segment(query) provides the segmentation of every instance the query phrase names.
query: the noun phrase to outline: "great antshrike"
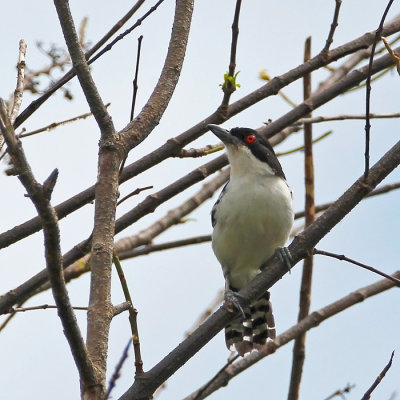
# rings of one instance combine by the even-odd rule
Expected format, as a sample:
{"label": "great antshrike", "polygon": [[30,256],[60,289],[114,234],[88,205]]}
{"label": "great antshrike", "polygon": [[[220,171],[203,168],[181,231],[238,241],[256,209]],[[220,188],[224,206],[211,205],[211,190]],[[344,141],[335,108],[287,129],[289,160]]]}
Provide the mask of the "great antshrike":
{"label": "great antshrike", "polygon": [[209,128],[225,145],[231,169],[230,178],[212,209],[212,224],[214,229],[212,236],[212,248],[222,267],[226,282],[225,298],[230,301],[241,311],[241,315],[230,323],[225,330],[227,349],[236,349],[240,355],[262,347],[268,338],[273,339],[275,335],[274,319],[268,293],[249,305],[245,305],[237,293],[259,273],[268,260],[272,258],[276,251],[290,266],[290,255],[284,245],[288,239],[293,222],[292,194],[280,164],[269,142],[251,128],[233,128],[230,132],[216,125],[208,125]]}

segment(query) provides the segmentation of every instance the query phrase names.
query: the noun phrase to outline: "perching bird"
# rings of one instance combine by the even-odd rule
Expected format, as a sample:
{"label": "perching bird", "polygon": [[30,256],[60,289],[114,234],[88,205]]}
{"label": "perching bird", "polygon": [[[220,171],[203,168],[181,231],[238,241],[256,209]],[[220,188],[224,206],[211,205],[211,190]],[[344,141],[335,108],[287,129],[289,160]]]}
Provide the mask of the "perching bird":
{"label": "perching bird", "polygon": [[276,250],[287,259],[287,249],[282,247],[288,239],[293,222],[292,194],[280,164],[270,144],[254,130],[249,128],[233,128],[230,132],[216,125],[208,125],[209,128],[225,145],[231,169],[230,178],[213,207],[211,215],[213,228],[212,241],[212,248],[222,267],[226,283],[225,297],[243,312],[225,328],[225,336],[228,349],[236,349],[241,356],[255,349],[261,349],[268,338],[273,339],[275,335],[274,320],[268,292],[248,307],[243,306],[237,293],[261,271],[261,267],[273,256]]}

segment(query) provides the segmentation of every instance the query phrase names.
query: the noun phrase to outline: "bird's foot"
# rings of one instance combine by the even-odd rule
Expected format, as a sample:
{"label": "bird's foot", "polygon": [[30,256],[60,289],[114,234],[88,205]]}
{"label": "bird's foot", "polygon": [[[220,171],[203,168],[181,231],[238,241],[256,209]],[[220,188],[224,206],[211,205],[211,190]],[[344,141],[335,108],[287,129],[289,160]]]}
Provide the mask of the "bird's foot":
{"label": "bird's foot", "polygon": [[249,302],[245,299],[238,293],[231,290],[226,290],[225,293],[225,301],[231,303],[235,308],[235,309],[239,310],[244,320],[248,319],[250,315],[249,310]]}
{"label": "bird's foot", "polygon": [[276,255],[279,259],[286,267],[289,273],[290,273],[291,269],[293,265],[293,260],[290,252],[288,248],[286,247],[278,247],[277,249],[276,247],[275,253]]}

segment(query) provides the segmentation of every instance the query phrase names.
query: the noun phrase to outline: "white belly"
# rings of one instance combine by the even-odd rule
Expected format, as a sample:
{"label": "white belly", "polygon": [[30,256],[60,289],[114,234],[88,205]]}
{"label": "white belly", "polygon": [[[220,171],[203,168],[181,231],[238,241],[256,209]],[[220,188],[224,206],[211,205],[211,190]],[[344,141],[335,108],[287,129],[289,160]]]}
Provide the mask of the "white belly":
{"label": "white belly", "polygon": [[243,186],[235,182],[230,182],[225,193],[223,200],[224,204],[229,204],[229,209],[217,208],[215,216],[217,222],[214,228],[212,246],[217,258],[221,264],[226,278],[233,288],[240,289],[256,275],[260,272],[260,267],[273,255],[276,248],[284,245],[288,239],[293,221],[292,200],[290,190],[284,181],[274,176],[268,177],[263,176],[261,181],[244,191]]}

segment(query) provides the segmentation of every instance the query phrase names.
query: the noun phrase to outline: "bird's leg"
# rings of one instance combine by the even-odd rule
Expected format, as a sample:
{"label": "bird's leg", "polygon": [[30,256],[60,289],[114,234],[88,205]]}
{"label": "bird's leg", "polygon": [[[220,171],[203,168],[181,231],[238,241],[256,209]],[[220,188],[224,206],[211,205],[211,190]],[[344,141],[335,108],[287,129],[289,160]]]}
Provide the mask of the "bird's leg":
{"label": "bird's leg", "polygon": [[267,264],[276,256],[286,267],[289,274],[293,265],[293,260],[289,250],[287,247],[277,247],[274,252],[274,255],[270,258],[262,265],[260,269],[264,270]]}
{"label": "bird's leg", "polygon": [[[245,299],[239,293],[227,288],[225,291],[225,300],[226,302],[230,302],[237,310],[239,310],[244,320],[248,319],[250,315],[249,310],[249,302]],[[249,311],[246,313],[245,310]]]}
{"label": "bird's leg", "polygon": [[279,247],[275,249],[275,254],[279,259],[286,267],[289,273],[290,273],[291,269],[293,265],[293,260],[290,252],[288,248],[286,247]]}

